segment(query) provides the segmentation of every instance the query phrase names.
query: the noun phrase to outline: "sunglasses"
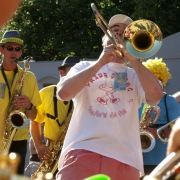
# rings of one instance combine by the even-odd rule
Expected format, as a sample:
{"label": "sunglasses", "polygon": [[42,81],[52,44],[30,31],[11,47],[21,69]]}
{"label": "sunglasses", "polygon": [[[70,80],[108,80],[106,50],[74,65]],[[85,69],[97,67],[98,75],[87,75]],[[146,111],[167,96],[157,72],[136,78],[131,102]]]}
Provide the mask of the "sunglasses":
{"label": "sunglasses", "polygon": [[21,47],[17,47],[13,48],[12,46],[6,46],[8,47],[4,47],[9,51],[11,51],[16,50],[14,51],[19,52],[23,49]]}

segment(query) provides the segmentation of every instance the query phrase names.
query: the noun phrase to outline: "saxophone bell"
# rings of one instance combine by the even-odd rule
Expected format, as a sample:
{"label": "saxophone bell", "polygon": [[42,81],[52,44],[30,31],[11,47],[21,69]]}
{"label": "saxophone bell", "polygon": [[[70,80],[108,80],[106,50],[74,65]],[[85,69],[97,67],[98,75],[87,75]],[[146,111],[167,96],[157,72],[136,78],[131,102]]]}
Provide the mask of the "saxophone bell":
{"label": "saxophone bell", "polygon": [[153,135],[153,134],[148,131],[144,130],[141,130],[140,133],[141,145],[143,153],[149,152],[155,147],[156,141],[155,143],[155,139]]}
{"label": "saxophone bell", "polygon": [[[140,121],[140,137],[141,141],[142,151],[143,152],[145,153],[150,151],[154,148],[155,144],[155,138],[152,133],[148,132],[150,131],[143,130],[147,127],[155,123],[157,120],[159,116],[160,112],[160,108],[157,106],[148,106],[145,110]],[[154,115],[154,119],[151,118],[151,116],[154,112],[155,113]]]}
{"label": "saxophone bell", "polygon": [[24,127],[28,124],[28,120],[25,114],[22,112],[18,110],[15,110],[11,112],[7,118],[6,122],[7,122],[8,127],[5,128],[3,140],[3,152],[8,153],[9,150],[13,139],[18,129],[20,129]]}
{"label": "saxophone bell", "polygon": [[10,113],[9,117],[8,117],[11,124],[14,128],[20,129],[24,127],[28,124],[28,119],[26,115],[22,112],[18,110],[14,110],[14,111]]}

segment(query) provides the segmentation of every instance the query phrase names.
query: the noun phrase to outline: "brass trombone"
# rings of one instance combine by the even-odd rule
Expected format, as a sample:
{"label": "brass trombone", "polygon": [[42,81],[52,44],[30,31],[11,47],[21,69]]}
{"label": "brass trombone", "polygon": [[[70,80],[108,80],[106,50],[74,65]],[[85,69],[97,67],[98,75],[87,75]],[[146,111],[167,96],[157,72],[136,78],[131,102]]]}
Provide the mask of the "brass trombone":
{"label": "brass trombone", "polygon": [[102,29],[103,31],[108,37],[113,44],[114,45],[116,46],[118,44],[118,40],[113,32],[103,17],[99,11],[94,3],[91,3],[91,7],[95,16],[96,20],[96,25]]}
{"label": "brass trombone", "polygon": [[176,118],[163,126],[158,129],[157,130],[157,134],[159,139],[165,144],[168,142],[168,138],[165,138],[161,137],[160,132],[168,127],[170,124],[175,123],[175,121],[180,117]]}
{"label": "brass trombone", "polygon": [[[155,54],[160,48],[162,44],[162,33],[158,26],[154,23],[148,20],[144,19],[140,20],[138,20],[133,22],[127,26],[124,32],[123,37],[123,44],[128,52],[132,55],[138,58],[147,58]],[[109,26],[100,13],[96,7],[94,3],[91,3],[91,7],[95,16],[97,26],[99,26],[108,37],[113,44],[116,45],[119,43],[115,35]]]}
{"label": "brass trombone", "polygon": [[[171,175],[175,174],[179,171],[180,165],[180,161],[179,163],[180,157],[180,150],[179,150],[175,152],[173,152],[166,157],[150,174],[150,175],[144,177],[143,180],[165,180],[169,179]],[[177,179],[179,179],[178,177]]]}

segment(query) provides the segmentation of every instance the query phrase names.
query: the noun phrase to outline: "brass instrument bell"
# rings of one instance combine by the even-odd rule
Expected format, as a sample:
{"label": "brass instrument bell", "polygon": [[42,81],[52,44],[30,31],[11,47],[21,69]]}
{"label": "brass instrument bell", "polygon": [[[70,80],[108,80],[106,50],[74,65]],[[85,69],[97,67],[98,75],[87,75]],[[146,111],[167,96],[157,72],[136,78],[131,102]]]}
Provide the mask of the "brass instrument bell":
{"label": "brass instrument bell", "polygon": [[141,58],[147,58],[157,53],[157,52],[160,48],[162,44],[162,33],[158,26],[154,23],[151,21],[144,19],[140,20],[138,20],[133,22],[129,25],[126,28],[123,35],[123,42],[126,49],[129,53],[136,57]]}

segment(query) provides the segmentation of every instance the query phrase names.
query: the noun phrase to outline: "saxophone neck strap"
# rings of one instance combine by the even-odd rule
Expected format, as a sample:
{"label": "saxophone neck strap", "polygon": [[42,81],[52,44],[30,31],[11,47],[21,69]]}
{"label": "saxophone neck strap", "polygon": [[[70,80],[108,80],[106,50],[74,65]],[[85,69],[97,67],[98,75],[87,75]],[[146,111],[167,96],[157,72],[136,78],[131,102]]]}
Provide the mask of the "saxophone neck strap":
{"label": "saxophone neck strap", "polygon": [[[1,65],[1,71],[6,84],[8,88],[9,98],[10,100],[11,96],[11,92],[10,88],[6,75],[4,71],[5,71],[2,64]],[[17,65],[15,69],[14,68],[14,73],[11,84],[12,85],[14,81],[16,75],[18,71]]]}
{"label": "saxophone neck strap", "polygon": [[164,103],[165,105],[167,118],[168,122],[170,122],[169,117],[167,105],[167,94],[165,92],[164,99]]}

